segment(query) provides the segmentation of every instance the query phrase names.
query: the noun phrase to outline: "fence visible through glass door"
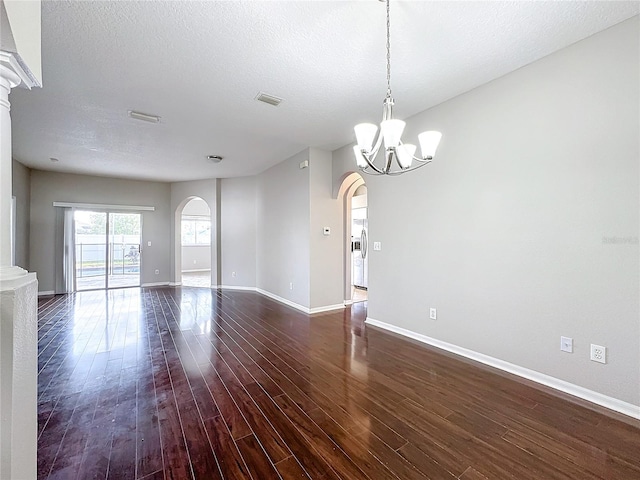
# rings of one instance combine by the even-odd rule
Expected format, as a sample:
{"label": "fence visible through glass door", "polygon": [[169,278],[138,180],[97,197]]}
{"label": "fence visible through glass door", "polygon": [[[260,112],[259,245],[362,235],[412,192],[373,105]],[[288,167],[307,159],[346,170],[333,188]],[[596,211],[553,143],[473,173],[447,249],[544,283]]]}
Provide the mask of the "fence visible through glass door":
{"label": "fence visible through glass door", "polygon": [[140,280],[141,250],[140,251],[141,214],[135,213],[102,212],[86,211],[76,211],[74,216],[75,222],[75,256],[76,290],[85,290],[139,286]]}

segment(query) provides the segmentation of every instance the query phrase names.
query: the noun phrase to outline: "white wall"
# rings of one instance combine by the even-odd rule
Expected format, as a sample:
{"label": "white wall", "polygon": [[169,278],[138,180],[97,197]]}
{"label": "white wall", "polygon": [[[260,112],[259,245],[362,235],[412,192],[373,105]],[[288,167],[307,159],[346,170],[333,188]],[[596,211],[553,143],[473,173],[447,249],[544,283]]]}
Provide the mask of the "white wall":
{"label": "white wall", "polygon": [[[414,138],[420,130],[439,129],[444,135],[434,163],[417,172],[394,178],[367,177],[370,241],[382,241],[382,251],[370,251],[369,317],[512,363],[636,405],[640,405],[639,190],[639,31],[636,17],[409,119],[405,139]],[[334,152],[334,182],[353,166],[351,146]],[[608,347],[607,365],[589,361],[590,342]],[[559,348],[561,335],[574,337],[574,354],[562,353]],[[430,306],[438,308],[438,321],[428,320]]]}
{"label": "white wall", "polygon": [[199,198],[193,198],[185,205],[182,211],[182,215],[197,216],[204,216],[209,217],[211,212],[209,207],[207,203],[203,199]]}
{"label": "white wall", "polygon": [[[309,159],[309,151],[306,149],[260,174],[257,179],[258,204],[257,224],[256,275],[257,287],[268,292],[304,307],[310,306],[309,236],[309,168],[299,169],[299,163]],[[294,289],[289,289],[292,282]]]}
{"label": "white wall", "polygon": [[222,246],[221,250],[222,256],[222,285],[226,286],[245,287],[256,287],[257,213],[257,176],[221,179],[221,218]]}
{"label": "white wall", "polygon": [[[332,199],[331,153],[320,149],[309,148],[310,198],[309,231],[310,308],[318,308],[343,304],[343,249],[344,237],[342,217],[343,199]],[[330,227],[330,236],[324,236],[323,227]]]}
{"label": "white wall", "polygon": [[[169,282],[169,251],[170,239],[166,232],[170,232],[169,218],[170,184],[155,182],[141,181],[31,170],[30,240],[30,270],[37,272],[40,292],[53,291],[55,287],[55,259],[61,254],[54,249],[56,231],[54,202],[63,202],[155,206],[155,211],[142,211],[143,223],[142,234],[141,283]],[[152,247],[147,246],[148,241],[152,241]],[[157,275],[153,272],[157,269],[161,272]]]}

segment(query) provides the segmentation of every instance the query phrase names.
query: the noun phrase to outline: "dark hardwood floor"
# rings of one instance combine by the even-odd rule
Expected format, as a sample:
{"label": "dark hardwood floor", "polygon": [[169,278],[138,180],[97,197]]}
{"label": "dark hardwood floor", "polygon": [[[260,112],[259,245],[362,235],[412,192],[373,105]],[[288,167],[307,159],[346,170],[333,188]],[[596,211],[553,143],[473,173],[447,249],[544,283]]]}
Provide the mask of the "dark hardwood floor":
{"label": "dark hardwood floor", "polygon": [[303,479],[559,479],[640,479],[640,422],[586,404],[466,360],[364,326],[366,303],[335,313],[307,316],[255,293],[191,288],[154,288],[87,292],[39,299],[39,348],[38,479]]}

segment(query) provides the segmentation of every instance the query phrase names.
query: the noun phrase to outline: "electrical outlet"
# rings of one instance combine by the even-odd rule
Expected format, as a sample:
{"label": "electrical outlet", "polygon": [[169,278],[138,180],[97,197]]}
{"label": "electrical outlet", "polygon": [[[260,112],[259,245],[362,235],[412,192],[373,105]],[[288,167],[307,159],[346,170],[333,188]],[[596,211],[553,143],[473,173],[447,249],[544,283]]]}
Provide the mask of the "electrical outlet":
{"label": "electrical outlet", "polygon": [[290,282],[289,286],[290,290],[293,290],[293,282]]}
{"label": "electrical outlet", "polygon": [[197,263],[197,261],[195,260],[193,260],[193,264],[196,265]]}
{"label": "electrical outlet", "polygon": [[373,247],[374,251],[380,251],[381,249],[381,242],[373,242]]}
{"label": "electrical outlet", "polygon": [[573,339],[569,337],[567,337],[561,336],[561,340],[560,349],[565,352],[572,353],[573,351]]}
{"label": "electrical outlet", "polygon": [[601,363],[606,364],[606,347],[593,344],[591,344],[590,359],[593,361]]}
{"label": "electrical outlet", "polygon": [[234,270],[232,273],[232,277],[235,278],[236,277],[236,273]]}
{"label": "electrical outlet", "polygon": [[156,276],[157,275],[160,273],[158,269],[156,269],[155,272]]}
{"label": "electrical outlet", "polygon": [[430,308],[430,319],[435,320],[437,319],[437,312],[436,308]]}

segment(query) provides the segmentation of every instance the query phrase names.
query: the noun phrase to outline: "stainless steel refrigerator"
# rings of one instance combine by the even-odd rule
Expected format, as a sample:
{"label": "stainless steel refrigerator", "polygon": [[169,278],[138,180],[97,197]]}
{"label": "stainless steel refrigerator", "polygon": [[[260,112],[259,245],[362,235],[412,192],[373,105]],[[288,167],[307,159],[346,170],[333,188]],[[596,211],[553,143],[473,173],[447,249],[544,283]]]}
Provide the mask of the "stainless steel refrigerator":
{"label": "stainless steel refrigerator", "polygon": [[366,218],[353,218],[352,223],[352,277],[353,285],[360,288],[368,288],[368,260],[367,256],[368,250],[368,240],[367,236],[368,222]]}

